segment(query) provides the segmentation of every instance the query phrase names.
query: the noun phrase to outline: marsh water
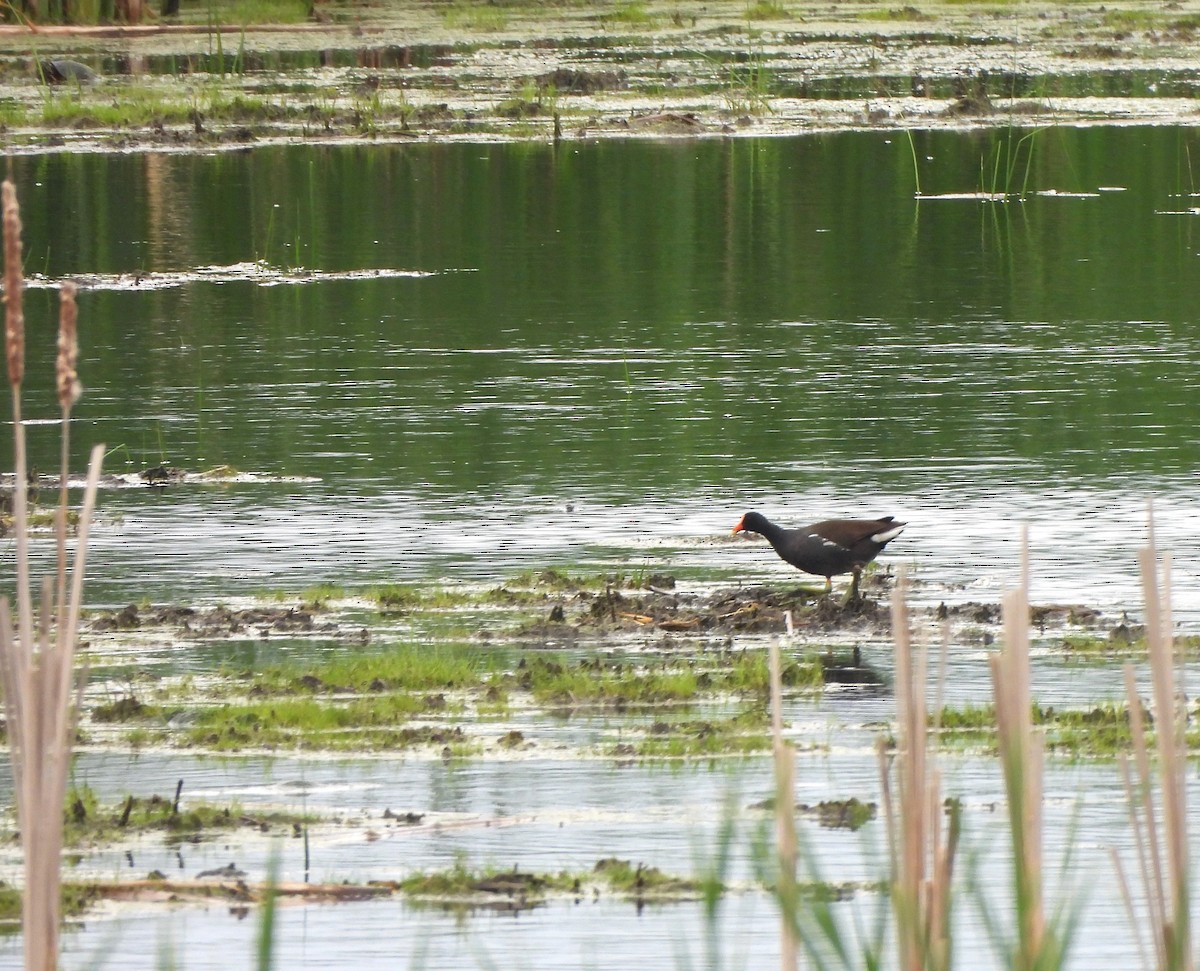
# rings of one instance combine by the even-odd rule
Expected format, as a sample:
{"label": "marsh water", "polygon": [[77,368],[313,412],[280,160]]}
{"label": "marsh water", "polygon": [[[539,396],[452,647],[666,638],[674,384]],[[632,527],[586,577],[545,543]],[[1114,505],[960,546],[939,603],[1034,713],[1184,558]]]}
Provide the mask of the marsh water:
{"label": "marsh water", "polygon": [[[1032,524],[1040,597],[1121,598],[1145,496],[1157,494],[1167,540],[1188,543],[1200,445],[1193,434],[1197,237],[1190,133],[1168,128],[1093,129],[1014,134],[843,134],[794,139],[565,144],[303,147],[212,155],[48,156],[18,160],[30,271],[88,280],[82,301],[85,395],[73,431],[77,454],[104,440],[112,471],[164,464],[199,470],[218,465],[303,481],[106,495],[92,590],[96,602],[172,598],[384,578],[503,577],[521,564],[650,558],[682,572],[779,575],[771,561],[707,545],[750,507],[787,521],[886,512],[913,523],[895,553],[945,585],[989,581],[1010,562],[1016,523]],[[53,294],[31,293],[31,327],[49,332]],[[33,445],[41,468],[55,466],[55,435],[45,428]],[[31,412],[49,414],[47,383],[31,392]],[[945,197],[1009,188],[1001,202]],[[45,374],[53,348],[30,337]]]}
{"label": "marsh water", "polygon": [[[910,566],[926,603],[993,599],[1014,580],[1021,524],[1031,527],[1033,600],[1138,611],[1136,551],[1145,541],[1145,500],[1154,497],[1159,543],[1175,555],[1174,602],[1185,630],[1200,624],[1193,513],[1200,490],[1195,365],[1200,357],[1199,134],[1174,128],[1112,127],[976,133],[848,133],[791,138],[574,143],[299,146],[207,155],[50,155],[12,160],[23,207],[29,290],[29,415],[50,418],[54,280],[81,279],[82,398],[71,433],[79,466],[92,442],[108,443],[107,471],[233,466],[242,481],[105,489],[89,562],[90,604],[212,602],[329,582],[350,587],[383,581],[495,583],[527,567],[668,571],[687,583],[791,582],[795,575],[761,546],[726,542],[730,527],[750,508],[794,525],[830,516],[891,514],[911,524],[884,559]],[[102,790],[199,774],[197,790],[268,803],[299,782],[316,802],[376,820],[385,807],[462,813],[485,824],[391,835],[367,854],[360,836],[318,858],[325,876],[357,878],[468,859],[555,868],[617,854],[685,872],[700,867],[730,796],[744,806],[770,794],[769,767],[760,760],[674,769],[546,759],[470,767],[401,761],[249,762],[86,753],[77,771]],[[704,935],[697,904],[647,914],[614,904],[552,905],[533,914],[455,918],[390,903],[295,910],[281,917],[284,967],[358,966],[481,966],[655,968],[696,960]],[[225,935],[247,935],[231,949],[251,964],[253,927],[219,911],[99,922],[74,939],[73,967],[87,967],[101,945],[128,967],[154,967],[168,944],[180,968],[230,967]],[[1061,840],[1080,793],[1103,791],[1082,823],[1076,873],[1100,871],[1124,818],[1110,766],[1057,766],[1050,787]],[[866,730],[861,740],[803,756],[800,801],[876,792],[874,753]],[[754,893],[729,901],[722,915],[727,962],[759,967],[778,945],[769,901]],[[1114,671],[1040,667],[1034,692],[1047,704],[1092,700],[1117,690]],[[881,838],[818,831],[819,852],[849,869],[829,879],[874,879]],[[887,696],[795,708],[824,735],[891,717]],[[967,760],[950,775],[977,808],[980,847],[1000,782],[985,762]],[[958,700],[986,695],[986,666],[980,648],[956,653]],[[1134,951],[1132,937],[1083,934],[1079,959]],[[49,424],[30,426],[35,465],[54,469],[58,440]],[[1085,927],[1112,926],[1116,891],[1087,910]],[[211,846],[177,865],[187,873],[227,861]],[[147,848],[137,870],[166,866]]]}

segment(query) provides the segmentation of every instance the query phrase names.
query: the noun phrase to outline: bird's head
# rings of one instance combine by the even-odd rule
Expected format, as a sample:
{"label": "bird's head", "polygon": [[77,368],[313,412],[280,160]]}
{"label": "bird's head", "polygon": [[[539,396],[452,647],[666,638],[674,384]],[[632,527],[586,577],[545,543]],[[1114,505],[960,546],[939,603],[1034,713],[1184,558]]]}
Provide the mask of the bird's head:
{"label": "bird's head", "polygon": [[743,531],[761,532],[760,527],[765,523],[765,519],[759,514],[755,512],[749,512],[744,515],[735,526],[732,531],[733,534]]}

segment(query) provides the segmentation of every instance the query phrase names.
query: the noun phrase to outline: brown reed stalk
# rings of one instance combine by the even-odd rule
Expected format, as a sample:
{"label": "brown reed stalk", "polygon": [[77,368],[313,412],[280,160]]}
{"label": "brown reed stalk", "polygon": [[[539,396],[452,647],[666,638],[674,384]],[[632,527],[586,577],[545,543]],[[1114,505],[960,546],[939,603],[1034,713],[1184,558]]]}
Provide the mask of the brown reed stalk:
{"label": "brown reed stalk", "polygon": [[76,286],[70,282],[65,282],[60,289],[60,313],[56,375],[56,387],[61,415],[60,442],[60,483],[59,514],[56,524],[58,547],[58,584],[55,598],[60,606],[66,602],[66,544],[69,473],[70,411],[82,392],[77,373],[78,352]]}
{"label": "brown reed stalk", "polygon": [[[0,598],[0,670],[24,864],[25,882],[22,901],[25,971],[55,971],[58,961],[63,815],[70,759],[71,723],[71,684],[88,538],[104,449],[99,445],[92,450],[68,590],[66,534],[67,509],[65,449],[58,515],[58,584],[48,577],[42,585],[36,628],[29,582],[27,501],[24,427],[20,417],[20,396],[24,367],[20,219],[15,187],[7,179],[0,188],[5,255],[6,357],[12,386],[15,460],[14,527],[17,538],[17,621],[15,625],[7,598]],[[74,290],[67,286],[61,315],[57,380],[64,433],[77,391]]]}
{"label": "brown reed stalk", "polygon": [[[15,185],[7,178],[0,186],[0,211],[2,215],[4,259],[5,338],[6,360],[12,395],[12,418],[14,434],[14,478],[12,502],[14,520],[17,524],[27,522],[27,462],[21,396],[24,368],[24,342],[22,243],[21,239],[22,225]],[[24,648],[28,652],[32,652],[32,605],[28,569],[28,537],[25,529],[16,529],[16,595]]]}
{"label": "brown reed stalk", "polygon": [[907,575],[901,569],[892,598],[892,619],[896,666],[897,731],[896,784],[894,793],[883,739],[876,748],[880,758],[881,788],[892,873],[890,892],[897,933],[898,963],[902,971],[949,969],[952,959],[950,910],[952,897],[950,890],[959,831],[958,814],[952,811],[948,830],[943,830],[941,776],[930,744],[928,703],[926,692],[928,655],[924,645],[913,649],[907,603]]}
{"label": "brown reed stalk", "polygon": [[1125,782],[1142,886],[1154,944],[1155,968],[1176,971],[1194,971],[1190,921],[1190,862],[1186,791],[1186,706],[1181,671],[1176,668],[1171,610],[1169,560],[1159,569],[1151,504],[1148,509],[1148,544],[1138,554],[1146,605],[1146,634],[1155,716],[1155,745],[1161,801],[1161,826],[1154,802],[1150,749],[1132,665],[1125,666],[1125,682],[1129,709],[1136,787],[1126,759],[1121,762]]}
{"label": "brown reed stalk", "polygon": [[1044,909],[1042,873],[1042,814],[1044,750],[1042,738],[1033,731],[1029,643],[1029,571],[1028,530],[1022,530],[1021,584],[1002,598],[1003,648],[989,657],[996,708],[999,750],[1007,797],[1010,833],[1013,847],[1014,882],[1018,937],[1012,965],[1016,971],[1030,971],[1043,966],[1057,954],[1057,944],[1048,933]]}
{"label": "brown reed stalk", "polygon": [[781,906],[781,968],[785,971],[796,971],[798,954],[795,909],[799,903],[799,890],[796,876],[798,852],[794,805],[795,801],[794,752],[783,737],[782,702],[782,678],[779,642],[772,642],[769,651],[769,665],[774,769],[776,788],[774,807],[778,866],[777,891]]}

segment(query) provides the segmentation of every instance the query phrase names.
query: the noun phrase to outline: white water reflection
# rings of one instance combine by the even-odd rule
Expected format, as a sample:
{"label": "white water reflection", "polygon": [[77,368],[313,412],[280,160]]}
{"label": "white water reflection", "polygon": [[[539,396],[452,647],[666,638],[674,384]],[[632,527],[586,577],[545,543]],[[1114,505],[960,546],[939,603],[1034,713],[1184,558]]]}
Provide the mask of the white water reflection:
{"label": "white water reflection", "polygon": [[[106,494],[90,552],[90,601],[95,605],[147,600],[192,602],[279,589],[296,592],[322,582],[353,588],[383,581],[430,583],[462,581],[496,585],[525,569],[558,566],[589,574],[649,570],[726,583],[803,583],[804,577],[778,559],[766,545],[730,540],[729,531],[743,513],[755,508],[777,522],[798,525],[835,515],[893,515],[910,525],[880,560],[886,566],[906,565],[915,581],[914,598],[919,605],[995,600],[1016,582],[1021,527],[1030,528],[1032,602],[1089,605],[1118,619],[1124,611],[1139,616],[1142,598],[1135,557],[1147,538],[1145,497],[1136,491],[1082,486],[1046,488],[1034,502],[1024,488],[981,484],[978,489],[928,486],[906,493],[876,479],[868,500],[844,487],[781,494],[749,486],[732,494],[653,496],[635,504],[576,494],[552,497],[507,492],[487,495],[391,494],[328,495],[327,483]],[[1200,626],[1200,588],[1191,511],[1200,500],[1200,483],[1179,479],[1161,485],[1155,506],[1159,549],[1173,556],[1176,618],[1190,631]],[[876,471],[864,466],[861,478],[872,479]]]}

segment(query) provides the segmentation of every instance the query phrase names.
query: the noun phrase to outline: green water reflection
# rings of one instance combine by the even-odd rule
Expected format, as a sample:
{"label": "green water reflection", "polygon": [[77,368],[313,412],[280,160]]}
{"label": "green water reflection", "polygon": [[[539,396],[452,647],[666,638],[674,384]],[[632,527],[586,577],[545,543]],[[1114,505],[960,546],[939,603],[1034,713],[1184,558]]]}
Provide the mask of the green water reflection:
{"label": "green water reflection", "polygon": [[[617,499],[663,488],[718,491],[751,483],[998,476],[1028,482],[1180,473],[1198,466],[1192,375],[1200,294],[1191,158],[1200,159],[1196,133],[1167,128],[1047,129],[1022,139],[1003,133],[852,133],[799,138],[544,145],[426,145],[270,148],[205,156],[45,156],[14,160],[24,206],[29,270],[50,275],[182,272],[251,261],[328,271],[404,268],[433,275],[265,286],[252,281],[196,282],[160,289],[92,289],[81,298],[86,356],[77,450],[96,437],[124,446],[115,464],[216,465],[323,477],[332,487],[430,488],[449,494],[518,485],[545,494],[586,483],[593,493]],[[915,198],[914,160],[926,196],[1009,187],[1007,202]],[[51,294],[30,293],[31,328],[50,327]],[[31,391],[33,412],[50,412],[49,386]],[[54,461],[48,433],[34,444],[43,465]]]}

